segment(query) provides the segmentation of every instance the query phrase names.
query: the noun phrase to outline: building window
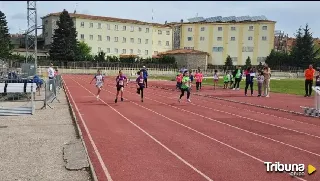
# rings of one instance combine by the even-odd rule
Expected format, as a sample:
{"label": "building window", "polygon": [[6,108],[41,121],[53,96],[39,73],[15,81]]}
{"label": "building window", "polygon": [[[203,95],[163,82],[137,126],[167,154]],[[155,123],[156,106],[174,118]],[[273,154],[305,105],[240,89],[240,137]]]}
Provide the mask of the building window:
{"label": "building window", "polygon": [[93,35],[90,35],[90,40],[93,40]]}
{"label": "building window", "polygon": [[118,42],[118,37],[115,37],[114,41],[117,42]]}
{"label": "building window", "polygon": [[138,31],[141,32],[142,30],[141,26],[140,28],[139,26]]}
{"label": "building window", "polygon": [[134,43],[134,38],[130,38],[130,42],[133,43]]}
{"label": "building window", "polygon": [[123,39],[122,43],[126,43],[126,38],[124,36]]}
{"label": "building window", "polygon": [[166,46],[170,46],[170,45],[169,41],[166,41]]}
{"label": "building window", "polygon": [[222,31],[222,27],[218,27],[218,31]]}
{"label": "building window", "polygon": [[265,41],[267,40],[267,37],[266,36],[262,36],[262,40]]}
{"label": "building window", "polygon": [[138,44],[141,44],[141,38],[138,38]]}
{"label": "building window", "polygon": [[188,28],[188,32],[192,32],[192,28]]}
{"label": "building window", "polygon": [[90,23],[90,28],[93,28],[93,23]]}
{"label": "building window", "polygon": [[223,52],[223,47],[213,47],[213,52]]}
{"label": "building window", "polygon": [[249,29],[247,30],[252,31],[254,30],[254,27],[253,26],[249,26]]}
{"label": "building window", "polygon": [[166,31],[166,35],[170,35],[170,31]]}
{"label": "building window", "polygon": [[115,47],[114,51],[117,55],[118,53],[118,49],[116,48]]}
{"label": "building window", "polygon": [[243,47],[242,50],[242,52],[253,52],[254,47]]}
{"label": "building window", "polygon": [[126,31],[126,26],[123,26],[123,31]]}
{"label": "building window", "polygon": [[80,36],[83,41],[84,39],[84,34],[81,34]]}
{"label": "building window", "polygon": [[118,25],[115,25],[115,30],[118,31]]}
{"label": "building window", "polygon": [[101,52],[101,47],[98,47],[98,52]]}
{"label": "building window", "polygon": [[107,30],[110,30],[110,24],[107,24]]}
{"label": "building window", "polygon": [[184,49],[187,49],[194,50],[194,47],[184,47]]}
{"label": "building window", "polygon": [[133,49],[130,49],[130,54],[133,54]]}
{"label": "building window", "polygon": [[107,36],[107,41],[110,41],[110,36]]}
{"label": "building window", "polygon": [[158,30],[158,34],[161,35],[162,33],[162,31],[160,30]]}
{"label": "building window", "polygon": [[222,41],[222,37],[217,37],[217,41]]}
{"label": "building window", "polygon": [[267,30],[267,26],[262,26],[262,30]]}
{"label": "building window", "polygon": [[248,38],[249,41],[252,41],[253,39],[252,35],[251,37],[250,35]]}
{"label": "building window", "polygon": [[149,28],[146,28],[146,33],[149,33]]}
{"label": "building window", "polygon": [[200,41],[204,41],[205,37],[200,37]]}
{"label": "building window", "polygon": [[205,27],[201,27],[201,31],[205,31]]}
{"label": "building window", "polygon": [[98,29],[101,29],[101,23],[98,23]]}
{"label": "building window", "polygon": [[236,31],[236,27],[231,27],[231,31]]}
{"label": "building window", "polygon": [[98,35],[98,41],[102,41],[102,36],[100,35]]}
{"label": "building window", "polygon": [[81,22],[81,27],[84,27],[84,22]]}
{"label": "building window", "polygon": [[134,30],[134,26],[131,26],[131,27],[130,31],[133,32]]}
{"label": "building window", "polygon": [[122,52],[122,54],[126,54],[126,49],[123,49]]}
{"label": "building window", "polygon": [[148,50],[145,50],[145,55],[148,55]]}
{"label": "building window", "polygon": [[145,39],[145,44],[148,44],[148,39]]}
{"label": "building window", "polygon": [[106,51],[106,53],[110,53],[110,48],[107,48]]}
{"label": "building window", "polygon": [[138,54],[141,54],[141,50],[139,48],[138,50]]}
{"label": "building window", "polygon": [[158,41],[158,45],[161,45],[161,41]]}
{"label": "building window", "polygon": [[187,37],[188,41],[192,41],[192,37],[188,37],[188,39]]}
{"label": "building window", "polygon": [[231,39],[231,41],[235,41],[235,37],[231,37],[230,41]]}

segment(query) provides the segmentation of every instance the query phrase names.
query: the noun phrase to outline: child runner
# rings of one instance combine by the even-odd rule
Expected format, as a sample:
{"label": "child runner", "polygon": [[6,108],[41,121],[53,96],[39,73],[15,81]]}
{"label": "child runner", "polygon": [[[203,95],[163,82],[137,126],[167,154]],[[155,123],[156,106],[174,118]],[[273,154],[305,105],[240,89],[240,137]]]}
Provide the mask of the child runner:
{"label": "child runner", "polygon": [[120,69],[119,74],[116,78],[116,84],[117,92],[116,96],[115,103],[117,103],[119,93],[121,90],[121,101],[123,101],[123,95],[124,85],[124,81],[126,81],[126,85],[128,85],[128,81],[127,77],[123,75],[122,71]]}
{"label": "child runner", "polygon": [[200,70],[200,91],[202,87],[203,75],[201,71]]}
{"label": "child runner", "polygon": [[196,76],[194,76],[196,80],[196,90],[199,91],[199,89],[201,81],[201,75],[198,71],[197,69],[195,75]]}
{"label": "child runner", "polygon": [[181,72],[177,75],[176,79],[177,83],[176,85],[176,89],[179,89],[180,91],[181,87],[182,82],[181,84],[183,76],[183,74]]}
{"label": "child runner", "polygon": [[137,75],[139,75],[136,80],[137,86],[137,93],[141,95],[141,102],[143,102],[143,94],[144,84],[145,86],[144,81],[143,72],[141,71],[137,73],[139,74]]}
{"label": "child runner", "polygon": [[215,90],[217,83],[218,85],[219,76],[217,72],[219,71],[215,70],[214,69],[213,81],[214,79],[214,84],[213,85]]}
{"label": "child runner", "polygon": [[263,71],[260,71],[259,75],[257,76],[258,90],[258,97],[261,97],[262,93],[262,88],[264,80]]}
{"label": "child runner", "polygon": [[98,70],[97,73],[91,81],[90,83],[90,85],[95,78],[96,82],[96,86],[98,90],[97,97],[96,95],[97,100],[99,99],[99,95],[103,86],[104,79],[103,75],[102,75],[100,70]]}
{"label": "child runner", "polygon": [[187,93],[187,101],[190,102],[191,102],[190,99],[190,94],[191,80],[190,80],[188,71],[185,71],[183,75],[181,90],[181,94],[178,100],[179,103],[184,95],[185,90]]}
{"label": "child runner", "polygon": [[223,78],[224,82],[224,88],[222,89],[227,89],[228,88],[229,80],[230,77],[228,73],[226,72]]}
{"label": "child runner", "polygon": [[246,79],[245,92],[245,96],[247,96],[247,91],[250,84],[251,93],[251,96],[253,96],[253,76],[251,76],[252,71],[251,73],[252,68],[250,67],[249,66],[245,72]]}

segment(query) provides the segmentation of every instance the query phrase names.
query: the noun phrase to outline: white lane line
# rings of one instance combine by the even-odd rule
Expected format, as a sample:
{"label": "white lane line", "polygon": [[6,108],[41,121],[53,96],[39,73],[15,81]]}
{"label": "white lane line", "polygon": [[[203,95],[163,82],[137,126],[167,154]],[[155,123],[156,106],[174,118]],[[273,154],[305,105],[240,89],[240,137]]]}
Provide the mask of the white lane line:
{"label": "white lane line", "polygon": [[[252,121],[257,122],[268,125],[282,129],[287,130],[301,134],[302,134],[316,138],[320,139],[320,136],[315,135],[311,134],[296,130],[292,129],[277,125],[274,124],[261,121],[247,117],[238,115],[233,113],[226,112],[221,110],[219,110],[212,108],[200,105],[198,104],[190,103],[188,104],[194,105],[198,107],[199,107],[215,111],[234,116],[241,118],[247,119]],[[169,98],[168,96],[164,96],[152,93],[149,94],[160,96],[158,97],[162,97],[173,100],[173,98]]]}
{"label": "white lane line", "polygon": [[[137,125],[129,119],[115,109],[107,103],[101,99],[99,97],[100,101],[101,101],[110,108],[122,117],[133,125],[149,137],[165,149],[173,155],[178,159],[188,166],[196,172],[205,178],[205,179],[209,181],[213,181],[212,179],[203,173],[192,165],[182,158],[177,154],[171,150],[155,138],[143,129]],[[78,82],[74,80],[73,81],[75,82],[83,88],[93,95],[96,95],[93,93],[89,90],[83,86]]]}
{"label": "white lane line", "polygon": [[81,113],[80,112],[73,98],[73,97],[69,91],[67,84],[65,82],[65,85],[66,89],[75,108],[86,131],[91,144],[92,145],[95,152],[98,158],[100,164],[103,170],[106,177],[107,177],[107,181],[113,181],[105,163],[104,162],[97,148],[96,144],[95,144],[84,120]]}

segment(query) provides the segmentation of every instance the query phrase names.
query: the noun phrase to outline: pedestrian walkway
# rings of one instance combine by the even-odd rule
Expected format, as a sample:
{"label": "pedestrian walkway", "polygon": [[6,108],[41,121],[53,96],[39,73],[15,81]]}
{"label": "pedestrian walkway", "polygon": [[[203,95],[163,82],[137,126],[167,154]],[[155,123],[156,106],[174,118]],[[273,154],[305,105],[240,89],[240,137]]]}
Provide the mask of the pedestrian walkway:
{"label": "pedestrian walkway", "polygon": [[[54,109],[47,108],[42,110],[40,109],[43,105],[43,101],[36,101],[36,110],[35,115],[19,116],[0,116],[0,123],[0,181],[11,181],[15,180],[20,181],[85,181],[92,180],[88,171],[89,165],[86,156],[85,151],[81,143],[81,140],[77,138],[75,128],[70,114],[68,104],[63,90],[58,96],[60,103],[56,102],[51,103]],[[40,96],[36,95],[36,100],[44,100],[44,91]]]}

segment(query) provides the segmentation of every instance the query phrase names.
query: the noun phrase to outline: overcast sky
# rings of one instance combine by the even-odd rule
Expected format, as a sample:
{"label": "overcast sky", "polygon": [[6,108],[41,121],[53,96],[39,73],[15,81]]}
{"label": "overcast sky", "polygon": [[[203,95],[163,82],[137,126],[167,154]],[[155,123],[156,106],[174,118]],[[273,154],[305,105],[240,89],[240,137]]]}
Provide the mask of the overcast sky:
{"label": "overcast sky", "polygon": [[[51,1],[47,2],[38,0],[37,5],[39,24],[41,24],[40,17],[53,12],[59,12],[65,9],[72,13],[75,9],[77,3],[77,12],[80,13],[93,15],[114,17],[139,20],[144,21],[151,22],[152,12],[152,8],[154,11],[154,22],[163,23],[167,20],[168,22],[186,20],[197,15],[202,17],[225,16],[254,16],[265,15],[268,19],[276,21],[276,30],[282,30],[289,34],[289,36],[293,36],[296,31],[300,26],[304,26],[308,23],[313,33],[314,37],[320,37],[320,20],[318,17],[320,2],[314,1],[293,2],[287,1],[248,1],[226,2],[211,2],[207,1],[203,2],[181,1],[165,1],[161,2],[155,1],[145,1],[141,2],[133,1],[128,2],[94,1]],[[16,33],[27,28],[27,1],[0,1],[0,10],[6,14],[8,23],[10,29],[10,33]]]}

